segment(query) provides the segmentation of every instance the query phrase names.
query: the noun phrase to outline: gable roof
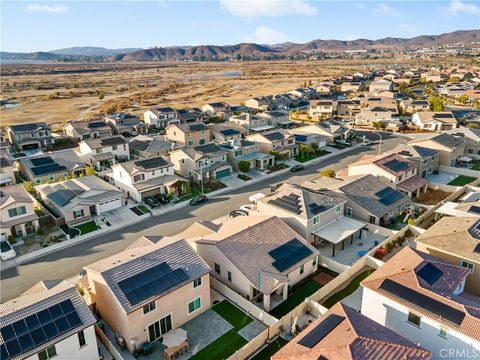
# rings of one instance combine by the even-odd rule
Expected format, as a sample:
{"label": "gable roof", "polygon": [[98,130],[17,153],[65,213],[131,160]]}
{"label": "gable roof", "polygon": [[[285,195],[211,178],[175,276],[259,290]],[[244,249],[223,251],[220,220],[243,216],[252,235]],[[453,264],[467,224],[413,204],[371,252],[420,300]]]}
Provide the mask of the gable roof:
{"label": "gable roof", "polygon": [[149,136],[141,134],[128,140],[129,147],[135,150],[149,152],[154,152],[168,150],[172,150],[176,149],[180,147],[180,145],[164,140],[159,136]]}
{"label": "gable roof", "polygon": [[92,131],[106,131],[111,132],[111,129],[109,125],[104,122],[106,121],[100,120],[92,120],[90,121],[72,121],[67,123],[64,127],[69,126],[73,127],[79,135],[82,135],[88,133]]}
{"label": "gable roof", "polygon": [[413,115],[415,116],[419,119],[421,123],[427,123],[433,121],[438,121],[444,123],[453,124],[457,124],[457,121],[452,112],[446,112],[448,111],[441,112],[427,111],[423,111],[421,112],[417,112],[417,113]]}
{"label": "gable roof", "polygon": [[100,149],[100,148],[112,146],[117,145],[122,145],[127,143],[125,139],[120,135],[115,135],[117,136],[113,136],[106,138],[95,138],[87,139],[83,140],[84,143],[88,145],[91,149]]}
{"label": "gable roof", "polygon": [[145,172],[154,171],[154,170],[172,166],[172,163],[166,158],[162,156],[152,158],[137,160],[119,163],[112,166],[119,166],[123,168],[131,175],[133,175],[139,172]]}
{"label": "gable roof", "polygon": [[393,149],[387,152],[387,154],[394,153],[410,159],[419,159],[423,160],[432,157],[439,153],[435,150],[424,147],[418,145],[408,144],[399,144]]}
{"label": "gable roof", "polygon": [[12,130],[14,132],[26,132],[44,130],[49,130],[49,126],[44,122],[39,122],[35,123],[23,124],[13,125],[9,125],[8,128]]}
{"label": "gable roof", "polygon": [[386,171],[396,176],[398,176],[409,172],[415,169],[415,165],[412,161],[405,158],[395,153],[386,156],[382,155],[379,159],[373,161],[374,164],[380,167]]}
{"label": "gable roof", "polygon": [[176,127],[186,133],[198,132],[202,131],[209,130],[209,127],[202,122],[192,122],[190,123],[184,123],[178,124],[178,123],[170,125],[169,127]]}
{"label": "gable roof", "polygon": [[15,184],[7,186],[0,188],[0,209],[1,209],[15,202],[19,202],[32,203],[34,202],[33,198],[30,195],[25,189],[22,184]]}
{"label": "gable roof", "polygon": [[430,139],[430,140],[450,148],[454,148],[460,146],[464,144],[463,140],[456,137],[448,134],[446,133],[442,133],[440,134],[435,136]]}

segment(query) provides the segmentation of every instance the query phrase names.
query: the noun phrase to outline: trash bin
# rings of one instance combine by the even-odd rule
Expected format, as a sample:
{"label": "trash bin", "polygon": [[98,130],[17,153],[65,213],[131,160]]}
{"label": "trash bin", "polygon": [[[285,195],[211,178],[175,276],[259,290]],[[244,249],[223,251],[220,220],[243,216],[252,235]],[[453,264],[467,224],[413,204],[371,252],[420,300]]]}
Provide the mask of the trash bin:
{"label": "trash bin", "polygon": [[147,342],[142,345],[142,351],[144,355],[148,355],[152,353],[153,351],[153,347],[152,343],[148,342]]}

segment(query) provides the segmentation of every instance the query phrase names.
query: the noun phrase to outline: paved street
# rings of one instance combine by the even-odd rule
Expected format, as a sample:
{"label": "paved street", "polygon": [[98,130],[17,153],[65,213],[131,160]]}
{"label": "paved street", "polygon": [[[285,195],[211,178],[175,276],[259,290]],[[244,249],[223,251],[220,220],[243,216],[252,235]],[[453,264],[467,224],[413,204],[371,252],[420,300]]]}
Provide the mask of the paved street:
{"label": "paved street", "polygon": [[[213,220],[224,215],[229,211],[235,209],[248,202],[248,196],[261,191],[269,191],[270,186],[279,182],[286,182],[299,184],[306,180],[317,179],[319,170],[326,167],[336,170],[343,168],[348,164],[354,161],[363,154],[369,152],[377,154],[378,140],[374,146],[357,148],[348,154],[341,154],[323,162],[306,166],[304,171],[293,174],[289,172],[268,178],[261,182],[211,198],[208,203],[198,207],[189,206],[120,230],[105,235],[45,256],[13,268],[1,272],[0,293],[0,300],[3,302],[20,294],[41,280],[72,277],[80,272],[84,266],[121,251],[139,237],[145,235],[174,235],[198,220]],[[383,133],[382,152],[390,149],[403,142],[405,138],[395,137],[390,134]],[[368,133],[368,137],[373,140],[379,139],[376,135]]]}

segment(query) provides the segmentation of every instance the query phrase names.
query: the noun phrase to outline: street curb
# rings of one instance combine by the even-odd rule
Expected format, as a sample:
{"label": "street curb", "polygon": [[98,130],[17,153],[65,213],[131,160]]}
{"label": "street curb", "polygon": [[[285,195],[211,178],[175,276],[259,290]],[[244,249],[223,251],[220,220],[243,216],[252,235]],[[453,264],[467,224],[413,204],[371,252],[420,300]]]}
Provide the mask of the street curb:
{"label": "street curb", "polygon": [[[189,199],[156,213],[150,212],[149,216],[125,223],[120,226],[105,228],[105,231],[99,230],[101,233],[96,231],[76,238],[52,245],[47,248],[37,250],[14,259],[0,262],[0,271],[6,270],[23,264],[27,262],[35,260],[44,256],[82,243],[97,237],[140,223],[148,218],[154,218],[185,207],[189,204]],[[279,170],[267,175],[247,181],[241,186],[234,188],[227,187],[208,193],[209,199],[213,197],[257,183],[269,178],[273,178],[279,175],[289,172],[290,168]],[[347,153],[356,149],[362,145],[358,144],[329,154],[313,159],[302,164],[306,167],[322,162],[336,156]]]}

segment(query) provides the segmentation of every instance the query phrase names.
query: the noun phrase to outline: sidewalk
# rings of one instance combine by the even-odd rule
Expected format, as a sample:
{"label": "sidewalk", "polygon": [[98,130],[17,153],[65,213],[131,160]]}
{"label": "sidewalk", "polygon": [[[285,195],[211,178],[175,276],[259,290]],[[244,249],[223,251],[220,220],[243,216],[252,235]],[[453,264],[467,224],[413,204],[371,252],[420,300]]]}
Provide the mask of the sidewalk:
{"label": "sidewalk", "polygon": [[[56,252],[117,230],[120,230],[141,222],[146,219],[152,217],[157,217],[170,212],[180,209],[189,205],[189,200],[175,204],[171,203],[158,209],[151,210],[151,213],[140,216],[132,217],[128,219],[122,217],[123,222],[117,224],[116,226],[112,225],[84,235],[43,248],[7,261],[0,262],[0,270],[5,270],[39,258],[45,255]],[[289,172],[289,168],[281,170],[245,181],[238,179],[243,183],[236,183],[222,189],[207,194],[209,198],[256,183],[275,176]],[[330,158],[355,150],[362,145],[358,144],[342,150],[337,150],[336,152],[319,157],[303,164],[306,168],[310,165],[319,163]],[[297,163],[295,160],[291,160],[287,163],[290,165]]]}

